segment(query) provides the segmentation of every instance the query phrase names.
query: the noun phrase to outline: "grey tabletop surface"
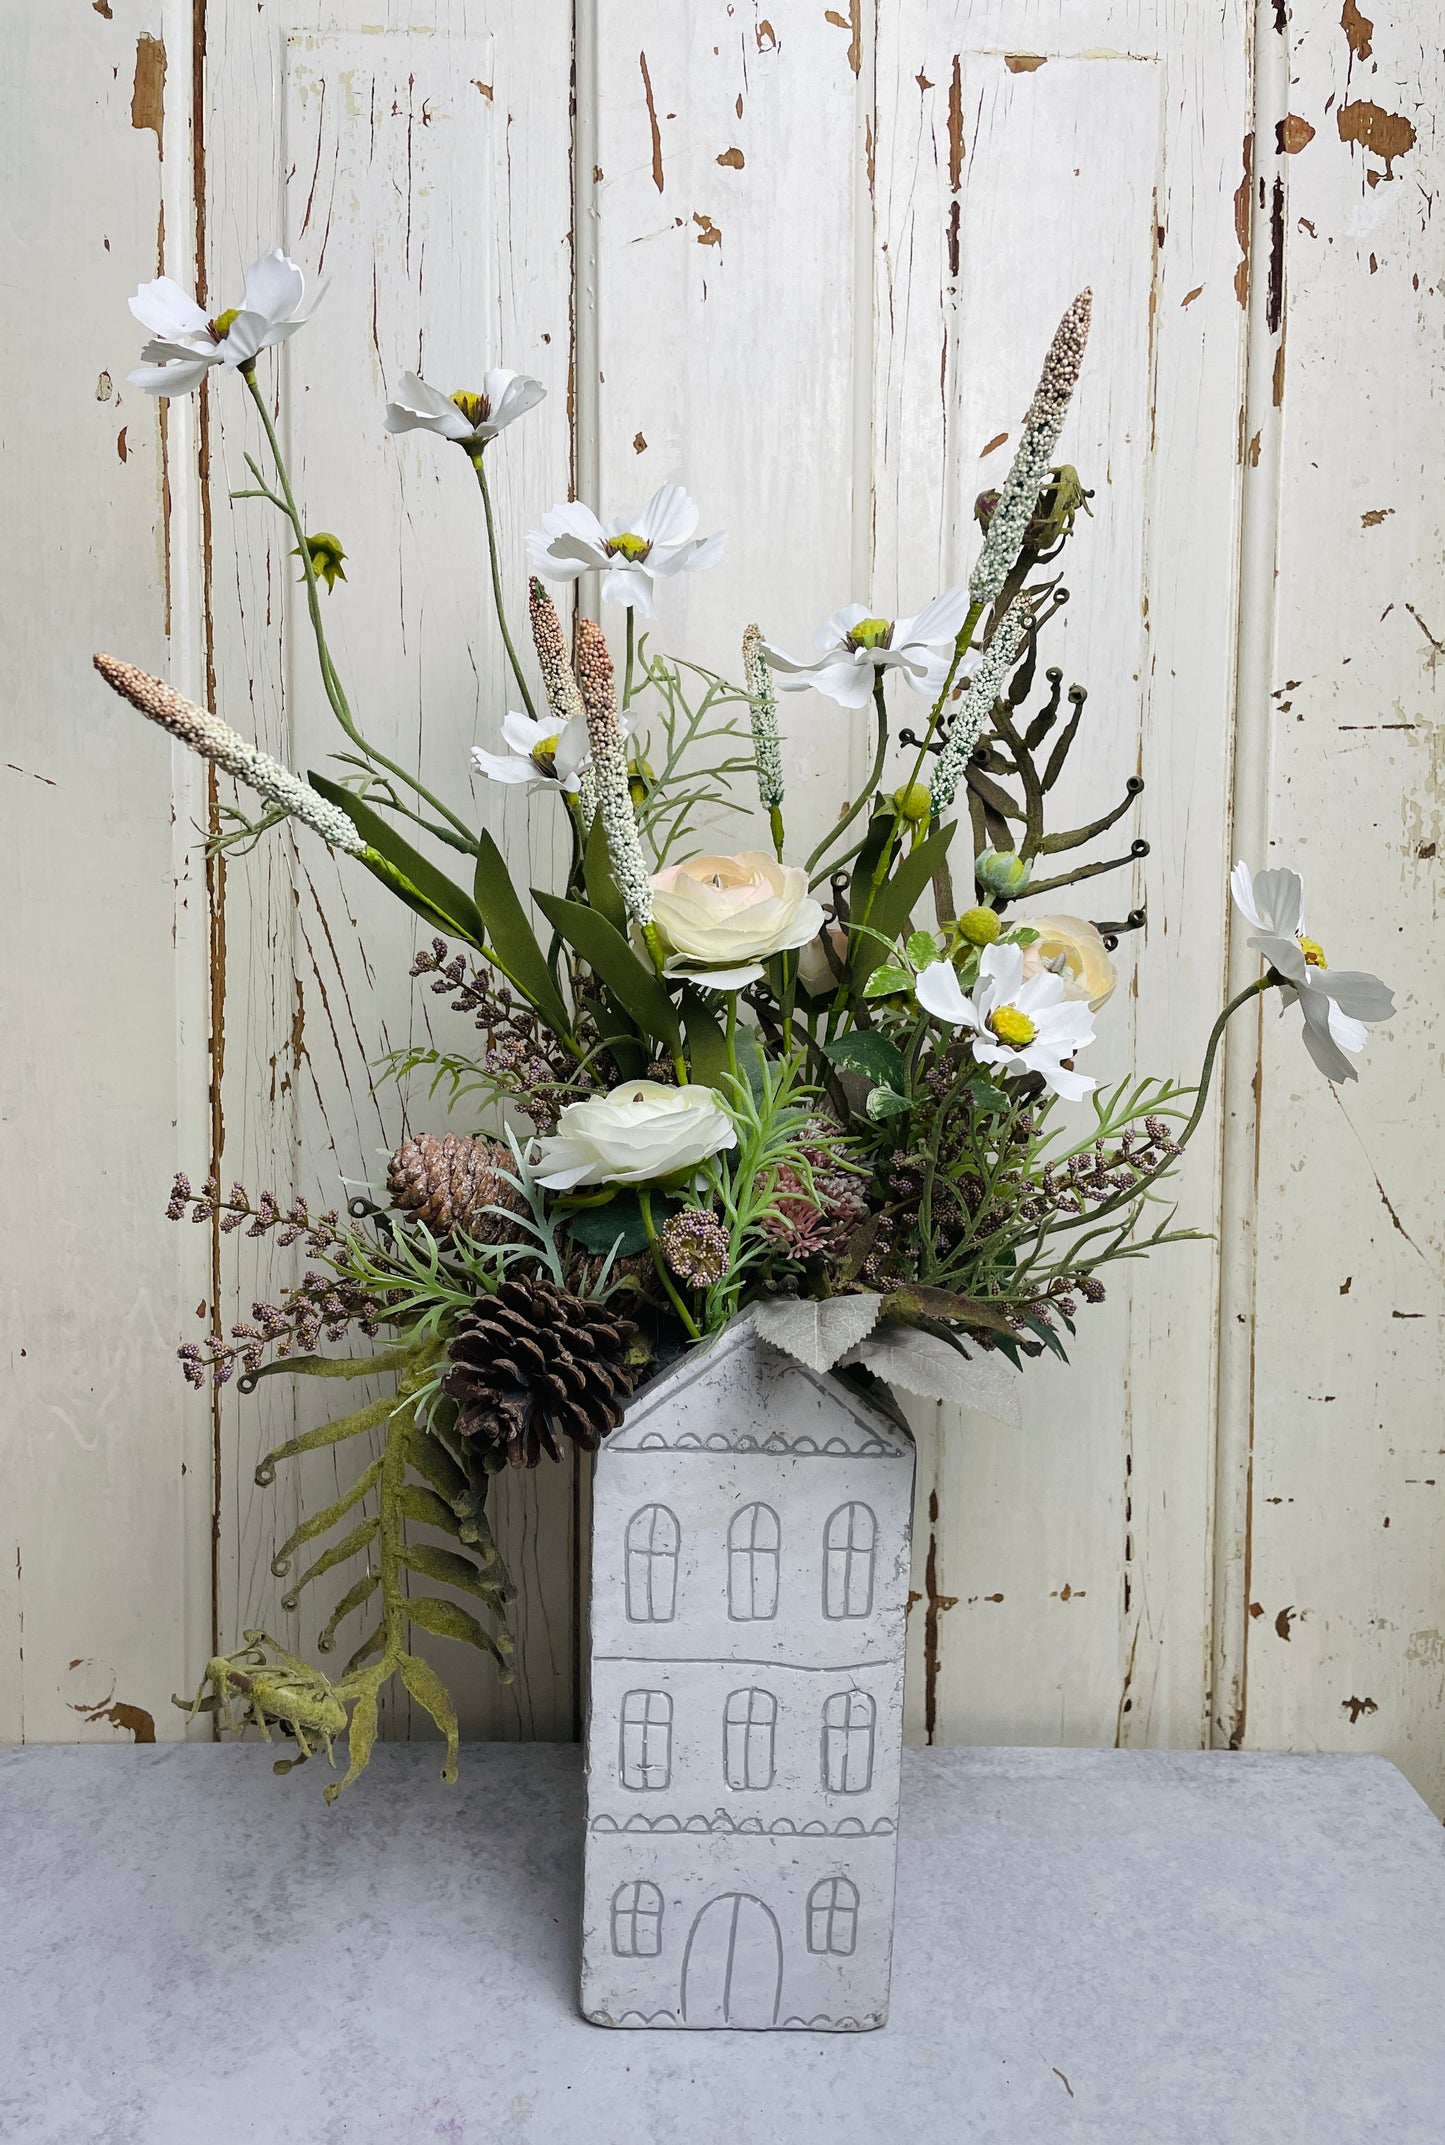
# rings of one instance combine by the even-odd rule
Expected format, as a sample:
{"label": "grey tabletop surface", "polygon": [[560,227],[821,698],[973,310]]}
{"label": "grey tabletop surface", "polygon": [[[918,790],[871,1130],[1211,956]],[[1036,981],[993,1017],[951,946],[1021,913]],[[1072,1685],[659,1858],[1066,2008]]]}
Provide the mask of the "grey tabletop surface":
{"label": "grey tabletop surface", "polygon": [[441,1783],[435,1745],[381,1746],[363,1782],[327,1809],[318,1765],[277,1781],[261,1746],[33,1749],[0,1753],[0,2138],[36,2145],[291,2145],[523,2145],[723,2145],[1103,2141],[1117,2145],[1428,2145],[1445,2140],[1445,1835],[1402,1776],[1380,1759],[1085,1751],[909,1751],[906,1756],[892,2022],[870,2035],[608,2032],[576,2012],[582,1781],[573,1746],[468,1746],[457,1787]]}

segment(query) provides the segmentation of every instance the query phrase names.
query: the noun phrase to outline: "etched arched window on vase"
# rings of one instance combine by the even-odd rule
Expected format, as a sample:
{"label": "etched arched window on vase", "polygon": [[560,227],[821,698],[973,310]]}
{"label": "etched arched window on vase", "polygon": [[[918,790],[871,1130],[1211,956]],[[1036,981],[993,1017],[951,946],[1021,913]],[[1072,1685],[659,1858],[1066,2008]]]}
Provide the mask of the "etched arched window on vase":
{"label": "etched arched window on vase", "polygon": [[672,1699],[668,1693],[658,1690],[637,1689],[626,1692],[623,1700],[620,1741],[620,1770],[623,1787],[638,1791],[659,1791],[670,1785],[672,1745]]}
{"label": "etched arched window on vase", "polygon": [[755,1503],[740,1508],[730,1524],[728,1539],[728,1581],[729,1619],[736,1621],[758,1621],[774,1619],[778,1609],[781,1528],[776,1512],[767,1504]]}
{"label": "etched arched window on vase", "polygon": [[874,1757],[876,1706],[868,1693],[851,1689],[831,1694],[824,1705],[822,1741],[822,1785],[831,1793],[849,1794],[866,1792],[871,1785]]}
{"label": "etched arched window on vase", "polygon": [[730,1789],[770,1789],[775,1776],[776,1698],[769,1692],[758,1687],[733,1691],[726,1700],[724,1728],[725,1779]]}
{"label": "etched arched window on vase", "polygon": [[675,1515],[663,1504],[648,1504],[639,1509],[628,1523],[626,1534],[626,1613],[630,1622],[671,1622],[675,1612],[680,1529]]}
{"label": "etched arched window on vase", "polygon": [[810,1953],[852,1957],[856,1946],[859,1893],[850,1880],[841,1875],[820,1880],[810,1891],[807,1907],[807,1940]]}
{"label": "etched arched window on vase", "polygon": [[823,1614],[830,1620],[866,1618],[872,1611],[877,1528],[876,1516],[867,1504],[851,1501],[834,1510],[826,1524],[824,1536]]}
{"label": "etched arched window on vase", "polygon": [[611,1909],[611,1936],[613,1953],[623,1957],[657,1957],[661,1951],[663,1900],[659,1888],[648,1880],[636,1880],[619,1886],[613,1897]]}

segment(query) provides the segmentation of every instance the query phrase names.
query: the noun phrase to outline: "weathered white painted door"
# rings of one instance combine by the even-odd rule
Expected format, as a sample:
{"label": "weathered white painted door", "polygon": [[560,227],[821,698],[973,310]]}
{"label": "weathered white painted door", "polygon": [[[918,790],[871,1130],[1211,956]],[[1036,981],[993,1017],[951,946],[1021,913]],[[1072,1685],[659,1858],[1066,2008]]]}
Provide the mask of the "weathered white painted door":
{"label": "weathered white painted door", "polygon": [[[15,887],[7,913],[7,1405],[0,1546],[0,1734],[13,1739],[178,1732],[168,1697],[248,1624],[305,1642],[269,1559],[330,1471],[256,1491],[255,1458],[315,1405],[277,1380],[210,1412],[174,1380],[172,1341],[280,1286],[277,1254],[159,1219],[177,1165],[287,1189],[371,1178],[403,1125],[434,1123],[425,1100],[380,1081],[381,1055],[457,1018],[410,985],[411,927],[372,883],[280,838],[207,873],[194,842],[217,805],[191,763],[102,700],[87,655],[105,645],[159,668],[302,767],[339,743],[309,667],[284,543],[262,504],[229,505],[255,434],[239,395],[158,410],[123,384],[136,345],[124,298],[159,263],[224,306],[251,254],[278,240],[333,287],[273,377],[309,520],[342,535],[350,577],[329,608],[338,657],[371,735],[443,786],[506,706],[474,494],[461,463],[381,433],[384,394],[408,364],[460,381],[493,362],[534,371],[550,398],[494,465],[519,608],[523,531],[567,486],[622,507],[678,475],[731,536],[727,567],[669,590],[660,638],[726,668],[749,616],[786,642],[851,595],[909,609],[968,565],[973,494],[1002,472],[1049,327],[1080,283],[1095,288],[1095,337],[1064,450],[1096,490],[1053,656],[1090,694],[1077,802],[1101,810],[1137,768],[1148,857],[1100,883],[1091,914],[1149,913],[1123,951],[1139,978],[1107,1020],[1104,1070],[1190,1068],[1230,969],[1222,881],[1233,851],[1306,865],[1322,937],[1402,985],[1402,1017],[1346,1097],[1316,1083],[1289,1032],[1239,1038],[1216,1142],[1194,1148],[1184,1206],[1216,1236],[1149,1264],[1082,1328],[1075,1368],[1036,1367],[1021,1436],[977,1418],[922,1422],[914,1727],[941,1740],[1310,1744],[1386,1750],[1443,1798],[1439,1460],[1439,1101],[1431,1043],[1440,637],[1438,295],[1426,242],[1439,169],[1437,55],[1333,0],[1184,9],[1157,0],[896,0],[884,9],[783,0],[258,0],[100,0],[65,26],[31,0],[3,84],[8,219],[6,649],[17,697],[4,761]],[[522,1590],[516,1684],[455,1663],[471,1733],[568,1736],[575,1725],[580,1482],[556,1469],[505,1487],[502,1542]],[[861,740],[826,702],[793,701],[789,781],[820,827],[861,776]],[[492,794],[495,830],[522,873],[547,869],[546,820]]]}

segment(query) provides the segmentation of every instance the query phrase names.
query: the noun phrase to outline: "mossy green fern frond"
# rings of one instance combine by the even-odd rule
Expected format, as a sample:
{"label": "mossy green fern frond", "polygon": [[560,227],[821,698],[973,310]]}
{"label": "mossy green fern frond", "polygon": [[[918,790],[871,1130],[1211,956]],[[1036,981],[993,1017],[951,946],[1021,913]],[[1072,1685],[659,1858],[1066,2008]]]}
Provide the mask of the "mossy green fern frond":
{"label": "mossy green fern frond", "polygon": [[[342,1622],[369,1607],[375,1617],[337,1680],[279,1647],[264,1631],[247,1631],[243,1650],[211,1660],[194,1701],[174,1700],[192,1713],[210,1711],[234,1731],[254,1725],[268,1741],[274,1729],[295,1743],[297,1756],[279,1761],[274,1769],[284,1773],[322,1747],[331,1760],[333,1739],[346,1733],[349,1760],[344,1777],[324,1790],[330,1803],[366,1769],[376,1739],[381,1693],[395,1675],[447,1740],[443,1779],[456,1779],[459,1736],[455,1705],[437,1669],[411,1648],[411,1628],[471,1645],[495,1660],[504,1681],[511,1681],[513,1645],[505,1614],[513,1593],[484,1512],[489,1472],[479,1455],[450,1426],[451,1409],[435,1399],[436,1370],[445,1352],[443,1343],[431,1337],[413,1348],[326,1366],[326,1375],[360,1377],[384,1368],[398,1372],[397,1391],[274,1448],[255,1469],[258,1485],[272,1483],[279,1462],[384,1430],[383,1450],[335,1501],[296,1527],[272,1560],[275,1576],[286,1577],[298,1550],[331,1534],[362,1507],[375,1501],[302,1570],[282,1602],[292,1613],[305,1587],[358,1555],[367,1555],[369,1568],[337,1599],[316,1641],[321,1653],[333,1651]],[[486,1620],[452,1597],[459,1592],[471,1598]],[[449,1538],[442,1546],[420,1529]]]}

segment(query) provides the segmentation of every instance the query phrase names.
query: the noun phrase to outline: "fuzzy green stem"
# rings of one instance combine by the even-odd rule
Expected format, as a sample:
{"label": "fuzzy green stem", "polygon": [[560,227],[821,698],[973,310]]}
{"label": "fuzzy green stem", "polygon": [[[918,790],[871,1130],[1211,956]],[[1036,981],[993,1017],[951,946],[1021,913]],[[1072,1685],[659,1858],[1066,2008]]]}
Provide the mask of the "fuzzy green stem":
{"label": "fuzzy green stem", "polygon": [[324,688],[336,718],[349,738],[376,765],[399,779],[464,837],[467,853],[476,854],[476,837],[468,826],[404,767],[389,758],[366,740],[356,725],[327,644],[320,608],[319,593],[305,528],[295,500],[280,443],[266,400],[256,381],[253,367],[241,369],[261,420],[281,488],[282,509],[296,537],[307,593],[308,612],[316,645]]}
{"label": "fuzzy green stem", "polygon": [[499,552],[491,494],[485,470],[485,448],[480,448],[470,455],[483,500],[489,555],[491,583],[498,624],[508,661],[529,718],[536,720],[536,712],[507,621],[501,579]]}

